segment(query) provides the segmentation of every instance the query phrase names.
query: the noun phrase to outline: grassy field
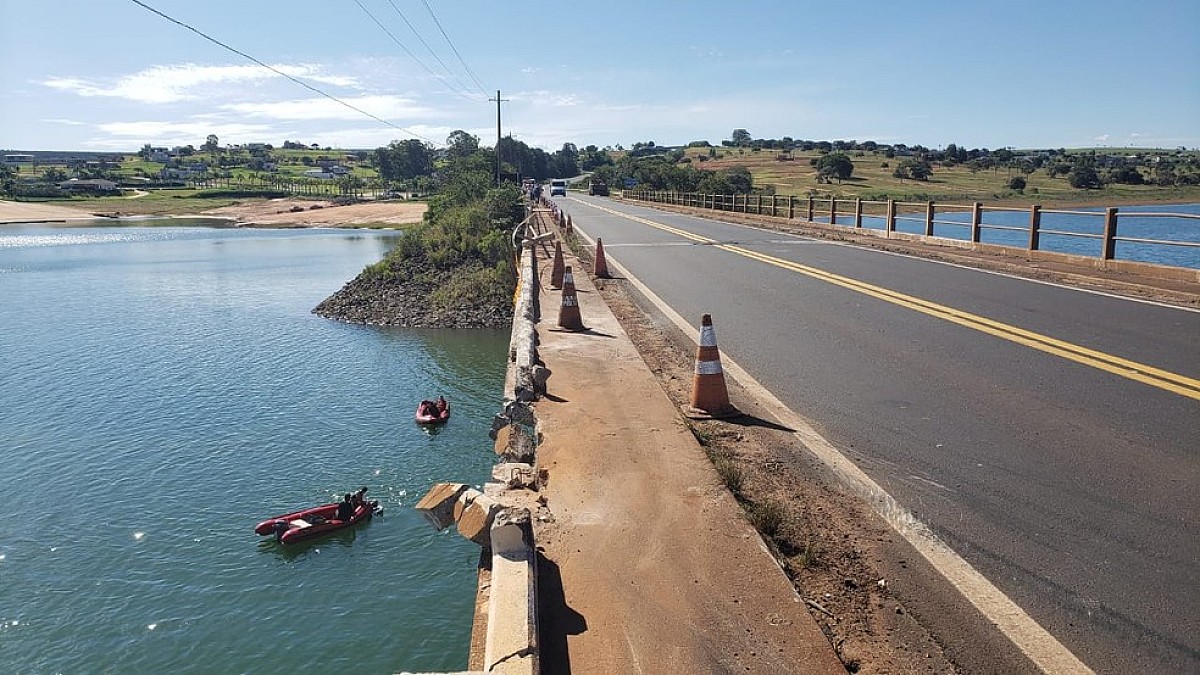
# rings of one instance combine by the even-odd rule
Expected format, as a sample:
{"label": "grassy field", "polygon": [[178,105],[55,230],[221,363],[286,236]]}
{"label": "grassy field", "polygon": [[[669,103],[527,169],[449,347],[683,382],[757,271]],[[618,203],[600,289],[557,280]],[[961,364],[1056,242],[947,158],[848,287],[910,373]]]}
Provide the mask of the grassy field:
{"label": "grassy field", "polygon": [[[708,154],[708,148],[688,148],[686,154],[697,167],[710,170],[744,167],[753,175],[755,187],[773,186],[778,195],[887,199],[906,201],[972,202],[1051,205],[1152,203],[1157,202],[1200,202],[1200,186],[1159,187],[1148,185],[1110,185],[1098,190],[1072,189],[1065,176],[1050,178],[1043,169],[1026,176],[1016,169],[990,169],[974,172],[964,165],[948,166],[934,165],[932,177],[926,181],[894,178],[891,173],[904,158],[887,158],[881,153],[855,151],[847,153],[854,164],[853,177],[841,183],[822,184],[816,181],[817,171],[808,161],[819,156],[818,152],[795,152],[793,161],[779,161],[775,150],[752,151],[721,147],[717,149],[717,156],[700,163],[699,156]],[[1027,186],[1022,193],[1006,188],[1010,175],[1026,177]]]}
{"label": "grassy field", "polygon": [[62,205],[85,210],[89,212],[109,214],[118,212],[124,215],[163,215],[196,214],[210,209],[262,200],[248,198],[206,197],[204,191],[182,190],[152,190],[140,197],[110,197],[76,198],[49,200],[38,200],[45,203]]}

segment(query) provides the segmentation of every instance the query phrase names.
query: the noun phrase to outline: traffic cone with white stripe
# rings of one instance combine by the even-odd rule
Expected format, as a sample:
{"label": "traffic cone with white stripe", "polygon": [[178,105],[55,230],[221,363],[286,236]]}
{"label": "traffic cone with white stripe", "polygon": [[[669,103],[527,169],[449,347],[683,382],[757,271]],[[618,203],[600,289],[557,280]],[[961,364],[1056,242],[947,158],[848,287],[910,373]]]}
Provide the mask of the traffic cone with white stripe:
{"label": "traffic cone with white stripe", "polygon": [[555,240],[555,250],[551,275],[551,280],[550,284],[552,289],[557,289],[563,287],[564,267],[564,261],[560,241]]}
{"label": "traffic cone with white stripe", "polygon": [[571,266],[566,266],[564,270],[562,290],[561,295],[562,299],[557,323],[559,327],[569,331],[581,331],[586,330],[582,322]]}
{"label": "traffic cone with white stripe", "polygon": [[720,356],[710,315],[704,313],[701,323],[699,344],[697,352],[690,406],[683,408],[688,417],[696,419],[736,417],[742,414],[730,404],[725,380],[720,360]]}
{"label": "traffic cone with white stripe", "polygon": [[607,279],[611,278],[606,262],[606,259],[601,238],[597,238],[594,262],[594,277]]}

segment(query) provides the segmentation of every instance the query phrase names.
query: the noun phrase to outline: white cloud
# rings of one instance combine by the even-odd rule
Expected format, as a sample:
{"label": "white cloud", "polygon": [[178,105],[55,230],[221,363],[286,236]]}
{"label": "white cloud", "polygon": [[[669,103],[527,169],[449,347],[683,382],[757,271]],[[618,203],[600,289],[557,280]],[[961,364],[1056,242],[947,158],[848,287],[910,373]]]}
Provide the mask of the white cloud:
{"label": "white cloud", "polygon": [[61,118],[47,118],[39,120],[41,122],[71,126],[86,126],[89,124],[85,122]]}
{"label": "white cloud", "polygon": [[[203,89],[211,89],[216,85],[263,80],[281,76],[259,65],[241,65],[209,66],[186,63],[171,65],[160,65],[109,80],[90,80],[69,77],[48,79],[41,83],[48,87],[86,97],[116,97],[144,103],[168,103],[203,98]],[[299,79],[345,87],[357,87],[356,78],[324,74],[318,66],[307,64],[279,64],[271,66],[278,71]]]}
{"label": "white cloud", "polygon": [[[228,104],[220,107],[225,110],[249,116],[283,120],[352,119],[360,119],[364,115],[328,98],[321,97],[297,100]],[[390,95],[378,95],[340,99],[347,103],[383,119],[391,120],[431,115],[433,111],[406,98]]]}
{"label": "white cloud", "polygon": [[545,90],[536,90],[525,92],[517,92],[512,95],[511,100],[538,106],[563,107],[574,107],[583,103],[583,99],[576,94],[563,92],[556,92]]}
{"label": "white cloud", "polygon": [[150,121],[100,123],[95,127],[108,137],[85,141],[86,147],[122,149],[138,147],[147,142],[165,145],[199,145],[208,134],[215,134],[227,143],[253,142],[276,137],[277,133],[268,125],[231,122],[213,122],[201,120],[190,120],[182,122]]}

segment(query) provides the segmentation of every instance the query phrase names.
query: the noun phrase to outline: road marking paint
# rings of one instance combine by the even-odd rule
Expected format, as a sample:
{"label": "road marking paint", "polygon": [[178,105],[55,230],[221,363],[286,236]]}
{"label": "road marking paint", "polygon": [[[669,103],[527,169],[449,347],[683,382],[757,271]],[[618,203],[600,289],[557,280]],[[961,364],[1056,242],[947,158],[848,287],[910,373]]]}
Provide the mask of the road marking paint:
{"label": "road marking paint", "polygon": [[[725,373],[737,381],[780,423],[790,428],[803,445],[827,466],[852,493],[867,503],[1015,645],[1044,672],[1089,674],[1094,672],[1000,590],[954,551],[847,457],[816,431],[809,421],[790,409],[726,354],[722,356]],[[698,344],[700,332],[618,262],[610,258],[608,262],[682,332]],[[576,226],[576,232],[594,246],[593,240]]]}
{"label": "road marking paint", "polygon": [[[626,218],[672,234],[823,281],[987,334],[1192,399],[1200,401],[1200,380],[1064,341],[958,309],[806,265],[750,250],[738,245],[726,244],[674,227],[636,216],[625,215]],[[619,215],[618,211],[580,201],[579,203]]]}

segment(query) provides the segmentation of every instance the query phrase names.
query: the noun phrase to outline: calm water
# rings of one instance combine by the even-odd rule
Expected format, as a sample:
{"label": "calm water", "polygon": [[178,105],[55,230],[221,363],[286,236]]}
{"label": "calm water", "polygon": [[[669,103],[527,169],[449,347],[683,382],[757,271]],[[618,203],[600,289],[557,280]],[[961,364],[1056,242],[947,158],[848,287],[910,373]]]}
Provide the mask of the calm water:
{"label": "calm water", "polygon": [[[1119,208],[1118,237],[1174,241],[1200,244],[1200,220],[1175,218],[1126,216],[1120,213],[1177,213],[1200,214],[1200,204],[1124,206]],[[1099,258],[1102,244],[1099,238],[1103,231],[1103,209],[1085,208],[1068,210],[1096,212],[1096,216],[1042,213],[1039,249]],[[1117,241],[1115,254],[1117,259],[1138,261],[1183,267],[1200,268],[1200,246],[1184,246]],[[1028,244],[1029,211],[1020,212],[984,212],[981,242],[1025,248]],[[954,222],[936,222],[934,230],[936,236],[965,240],[970,238],[971,213],[961,211],[936,212],[934,220]],[[895,228],[899,231],[916,234],[924,234],[924,211],[900,214]],[[863,227],[882,230],[887,223],[883,217],[864,216]],[[838,222],[843,225],[853,225],[853,214],[841,213],[843,208],[852,208],[850,201],[840,202]],[[828,203],[825,216],[816,213],[816,220],[828,223]],[[1007,229],[989,229],[988,225],[1020,228],[1021,232]],[[1055,230],[1074,234],[1051,234],[1045,230]]]}
{"label": "calm water", "polygon": [[[494,460],[486,432],[501,397],[508,331],[405,331],[346,325],[313,316],[311,308],[388,250],[395,234],[321,230],[266,231],[183,227],[0,228],[0,672],[9,673],[382,673],[465,668],[478,548],[452,532],[436,534],[411,507],[438,480],[484,481]],[[385,505],[385,514],[354,531],[286,550],[251,531],[259,519],[320,502],[362,484]],[[411,421],[417,400],[441,393],[451,400],[457,414],[442,431],[431,436]]]}

